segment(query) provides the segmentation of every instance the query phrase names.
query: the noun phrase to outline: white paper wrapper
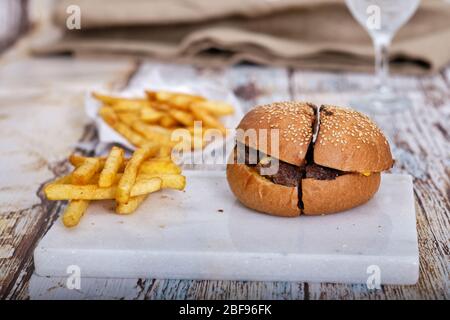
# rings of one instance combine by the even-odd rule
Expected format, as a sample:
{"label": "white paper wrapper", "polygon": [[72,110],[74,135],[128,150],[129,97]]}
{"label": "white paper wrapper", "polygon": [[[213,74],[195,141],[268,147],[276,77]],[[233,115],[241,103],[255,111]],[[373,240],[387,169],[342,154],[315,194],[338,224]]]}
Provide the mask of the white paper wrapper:
{"label": "white paper wrapper", "polygon": [[[232,92],[225,90],[218,83],[214,83],[192,79],[188,82],[184,81],[180,81],[175,77],[163,76],[160,71],[149,68],[144,68],[144,70],[135,76],[127,89],[119,92],[111,92],[100,89],[96,90],[101,93],[125,97],[145,97],[145,90],[162,90],[201,95],[208,99],[227,102],[234,106],[235,110],[234,114],[229,116],[225,116],[220,119],[223,124],[228,128],[235,129],[243,116],[243,112],[239,102]],[[106,153],[111,144],[119,144],[130,150],[136,149],[126,139],[104,122],[102,118],[98,115],[98,110],[101,106],[101,103],[92,97],[91,92],[87,92],[85,100],[85,109],[87,114],[95,123],[98,130],[100,144],[97,149],[98,154]],[[234,135],[232,134],[227,137],[226,141],[214,141],[210,143],[202,150],[197,150],[189,153],[185,153],[178,162],[182,164],[191,163],[197,164],[211,162],[210,156],[218,150],[224,150],[224,142],[228,145],[233,143]]]}

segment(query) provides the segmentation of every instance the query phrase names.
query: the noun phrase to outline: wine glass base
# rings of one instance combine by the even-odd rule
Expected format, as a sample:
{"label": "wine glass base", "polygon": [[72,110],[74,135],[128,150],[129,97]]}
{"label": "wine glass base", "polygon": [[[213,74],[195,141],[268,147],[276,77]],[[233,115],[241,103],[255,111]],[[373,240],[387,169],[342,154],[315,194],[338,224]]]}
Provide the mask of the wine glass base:
{"label": "wine glass base", "polygon": [[407,111],[412,107],[412,103],[410,99],[406,97],[402,96],[398,96],[393,93],[388,92],[384,93],[378,93],[372,94],[354,99],[350,101],[350,106],[355,109],[361,111],[371,114],[389,114]]}

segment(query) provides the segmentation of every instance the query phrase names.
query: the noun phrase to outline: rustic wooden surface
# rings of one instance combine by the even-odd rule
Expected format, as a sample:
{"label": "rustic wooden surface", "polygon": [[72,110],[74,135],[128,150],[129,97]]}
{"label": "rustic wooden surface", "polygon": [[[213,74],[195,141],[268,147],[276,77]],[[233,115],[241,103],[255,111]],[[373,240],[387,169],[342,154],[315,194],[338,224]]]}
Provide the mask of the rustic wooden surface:
{"label": "rustic wooden surface", "polygon": [[383,286],[381,290],[369,290],[363,285],[350,285],[319,283],[173,280],[137,279],[82,279],[82,290],[67,290],[64,278],[52,279],[33,276],[32,252],[37,243],[56,219],[63,208],[63,204],[48,201],[42,196],[41,188],[44,183],[69,169],[65,159],[77,146],[86,151],[93,150],[96,142],[95,130],[83,114],[83,96],[86,91],[98,86],[117,88],[124,87],[135,73],[145,68],[154,68],[187,82],[202,78],[234,91],[246,110],[256,104],[284,100],[307,100],[318,103],[333,103],[345,106],[350,99],[370,90],[371,76],[362,74],[332,73],[317,73],[291,69],[244,66],[222,69],[202,69],[179,65],[166,65],[128,60],[83,58],[54,58],[40,59],[24,57],[0,62],[0,178],[0,298],[21,299],[101,298],[124,299],[406,299],[410,298],[437,299],[450,299],[448,260],[449,256],[450,166],[450,67],[437,75],[426,77],[399,77],[394,79],[397,89],[414,99],[414,108],[406,113],[376,118],[391,140],[396,161],[393,171],[412,174],[414,179],[420,258],[420,280],[415,286]]}

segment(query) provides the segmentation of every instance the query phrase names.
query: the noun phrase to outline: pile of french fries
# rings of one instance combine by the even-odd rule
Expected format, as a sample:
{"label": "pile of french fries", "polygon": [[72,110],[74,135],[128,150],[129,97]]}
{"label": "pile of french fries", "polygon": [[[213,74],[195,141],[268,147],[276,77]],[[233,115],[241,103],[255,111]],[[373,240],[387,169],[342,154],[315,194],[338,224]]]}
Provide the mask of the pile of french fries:
{"label": "pile of french fries", "polygon": [[98,157],[86,157],[75,155],[70,156],[69,160],[75,169],[69,174],[46,185],[43,191],[49,200],[70,200],[64,214],[62,220],[66,227],[72,227],[77,226],[92,200],[115,200],[116,204],[115,210],[117,214],[130,214],[136,210],[149,194],[165,188],[184,190],[186,182],[185,178],[181,173],[181,169],[173,162],[168,154],[155,143],[147,143],[136,150],[129,159],[125,158],[125,153],[123,149],[115,146],[111,149],[109,154],[106,158]]}
{"label": "pile of french fries", "polygon": [[[208,100],[201,96],[181,93],[162,91],[146,91],[146,98],[125,98],[93,93],[93,97],[101,102],[102,106],[99,110],[99,114],[106,123],[128,140],[132,144],[137,147],[156,141],[161,144],[163,148],[170,150],[175,149],[192,150],[204,148],[207,143],[204,134],[208,128],[218,130],[221,135],[226,135],[226,129],[220,121],[220,117],[234,113],[234,108],[227,103]],[[200,125],[203,130],[195,130]]]}

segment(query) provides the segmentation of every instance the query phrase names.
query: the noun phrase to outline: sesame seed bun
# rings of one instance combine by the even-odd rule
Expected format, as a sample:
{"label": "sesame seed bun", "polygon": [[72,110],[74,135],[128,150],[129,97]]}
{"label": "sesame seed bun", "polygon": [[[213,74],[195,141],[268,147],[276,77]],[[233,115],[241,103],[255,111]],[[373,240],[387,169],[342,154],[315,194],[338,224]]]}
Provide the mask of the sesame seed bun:
{"label": "sesame seed bun", "polygon": [[378,190],[380,183],[380,173],[374,173],[368,176],[357,173],[349,173],[337,177],[336,179],[328,180],[302,179],[302,191],[303,213],[307,215],[314,215],[334,213],[346,210],[360,205],[369,201]]}
{"label": "sesame seed bun", "polygon": [[380,172],[388,169],[392,167],[393,161],[389,145],[385,137],[379,128],[366,116],[352,109],[342,108],[326,105],[321,108],[320,113],[320,127],[318,136],[314,146],[314,152],[313,157],[315,163],[327,167],[343,171],[354,172]]}
{"label": "sesame seed bun", "polygon": [[[256,132],[257,139],[249,140],[237,134],[237,140],[253,148],[275,157],[283,161],[297,166],[304,163],[307,151],[312,138],[313,129],[313,125],[315,118],[313,109],[307,103],[297,102],[280,102],[259,106],[254,108],[244,116],[237,128],[246,131],[253,128]],[[274,129],[279,129],[279,148],[272,148],[270,137],[270,132]],[[266,129],[267,134],[262,134],[260,138],[261,129]],[[279,149],[279,155],[274,154],[273,149]]]}

